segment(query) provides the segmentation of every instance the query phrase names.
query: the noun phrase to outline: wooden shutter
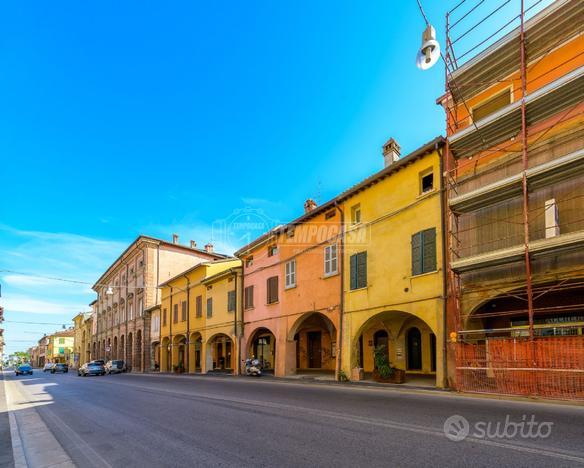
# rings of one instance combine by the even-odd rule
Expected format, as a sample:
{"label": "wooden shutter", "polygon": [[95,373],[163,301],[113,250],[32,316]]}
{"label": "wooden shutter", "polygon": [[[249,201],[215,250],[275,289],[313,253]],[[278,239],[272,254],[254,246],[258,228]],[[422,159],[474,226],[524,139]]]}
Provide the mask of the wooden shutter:
{"label": "wooden shutter", "polygon": [[208,298],[207,301],[207,316],[208,318],[212,317],[213,310],[213,303],[212,298]]}
{"label": "wooden shutter", "polygon": [[186,301],[182,301],[181,306],[181,319],[182,321],[186,321],[187,315],[187,303]]}
{"label": "wooden shutter", "polygon": [[202,296],[200,295],[196,297],[196,317],[202,317]]}
{"label": "wooden shutter", "polygon": [[228,312],[232,312],[235,311],[235,305],[236,307],[235,300],[235,291],[228,291]]}
{"label": "wooden shutter", "polygon": [[253,308],[254,306],[253,298],[254,286],[249,286],[245,288],[244,293],[244,304],[246,309]]}
{"label": "wooden shutter", "polygon": [[178,304],[174,304],[173,315],[173,323],[177,323],[178,321]]}
{"label": "wooden shutter", "polygon": [[431,228],[433,229],[428,229],[422,232],[423,236],[423,250],[422,263],[423,267],[422,270],[424,273],[434,271],[436,270],[436,232],[435,228]]}
{"label": "wooden shutter", "polygon": [[167,309],[165,309],[167,308],[163,309],[163,326],[166,326],[167,324]]}
{"label": "wooden shutter", "polygon": [[357,254],[353,254],[350,258],[350,289],[352,290],[357,289]]}
{"label": "wooden shutter", "polygon": [[367,287],[367,252],[362,252],[357,255],[357,288],[363,288]]}
{"label": "wooden shutter", "polygon": [[412,263],[412,275],[418,275],[422,273],[422,232],[419,232],[412,235],[411,245]]}
{"label": "wooden shutter", "polygon": [[268,278],[267,283],[267,300],[268,304],[270,304],[278,301],[278,276],[274,277]]}

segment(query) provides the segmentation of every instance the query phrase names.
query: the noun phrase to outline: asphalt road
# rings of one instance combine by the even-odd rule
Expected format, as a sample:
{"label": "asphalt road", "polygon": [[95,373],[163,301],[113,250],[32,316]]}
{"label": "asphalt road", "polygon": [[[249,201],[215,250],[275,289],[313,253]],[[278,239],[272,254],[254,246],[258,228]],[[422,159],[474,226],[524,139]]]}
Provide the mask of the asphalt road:
{"label": "asphalt road", "polygon": [[[6,377],[19,382],[18,390],[29,398],[47,426],[74,462],[80,467],[263,466],[517,466],[582,466],[584,462],[584,407],[463,397],[435,392],[411,392],[314,384],[294,383],[252,378],[127,375],[82,378],[73,373],[52,375],[37,372],[31,377]],[[470,434],[464,441],[451,441],[444,435],[444,422],[453,415],[463,416],[468,421]],[[455,421],[450,434],[461,435],[456,429],[465,425],[460,419]],[[501,432],[507,417],[507,437],[515,430],[520,434],[508,439]],[[493,437],[498,422],[499,436]],[[524,421],[524,428],[512,425]],[[482,437],[488,429],[492,437]]]}

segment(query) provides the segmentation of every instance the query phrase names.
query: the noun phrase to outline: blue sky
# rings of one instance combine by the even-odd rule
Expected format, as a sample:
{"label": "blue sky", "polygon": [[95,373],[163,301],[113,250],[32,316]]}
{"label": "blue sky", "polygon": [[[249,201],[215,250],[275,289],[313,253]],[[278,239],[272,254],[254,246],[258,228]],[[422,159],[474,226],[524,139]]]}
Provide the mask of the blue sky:
{"label": "blue sky", "polygon": [[[293,2],[252,1],[210,2],[112,2],[11,2],[4,5],[0,25],[0,156],[3,198],[0,207],[0,269],[93,282],[139,233],[169,239],[175,231],[183,241],[215,242],[217,250],[230,253],[239,246],[213,237],[213,224],[243,209],[261,210],[270,220],[286,222],[302,213],[303,202],[311,196],[320,203],[382,168],[381,146],[390,136],[398,140],[404,155],[444,132],[444,116],[434,100],[444,92],[442,64],[422,73],[414,67],[424,25],[415,1],[372,0],[367,2],[321,0]],[[46,332],[51,332],[87,306],[94,296],[89,287],[0,271],[1,303],[5,308],[7,352],[27,348]],[[426,12],[442,40],[445,9],[458,2],[423,2]]]}

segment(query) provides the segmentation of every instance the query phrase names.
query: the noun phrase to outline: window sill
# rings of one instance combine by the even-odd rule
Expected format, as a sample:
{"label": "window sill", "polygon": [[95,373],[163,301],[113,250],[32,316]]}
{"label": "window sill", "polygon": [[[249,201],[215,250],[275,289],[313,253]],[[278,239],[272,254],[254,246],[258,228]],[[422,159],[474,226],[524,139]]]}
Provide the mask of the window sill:
{"label": "window sill", "polygon": [[253,306],[249,307],[245,307],[244,310],[246,311],[250,310],[254,310],[256,308]]}
{"label": "window sill", "polygon": [[266,306],[269,306],[279,304],[279,301],[277,301],[270,303],[266,303]]}
{"label": "window sill", "polygon": [[439,270],[437,269],[432,271],[423,273],[416,275],[411,275],[410,278],[413,279],[427,276],[435,274],[439,272]]}
{"label": "window sill", "polygon": [[432,188],[434,189],[424,192],[420,193],[416,198],[416,200],[419,200],[430,196],[439,192],[438,188]]}
{"label": "window sill", "polygon": [[353,289],[349,289],[349,291],[350,293],[360,291],[367,290],[370,286],[371,285],[367,285],[367,286],[359,288]]}
{"label": "window sill", "polygon": [[294,285],[286,286],[285,285],[285,290],[288,290],[295,289],[297,286],[295,283]]}
{"label": "window sill", "polygon": [[337,271],[335,272],[323,275],[322,279],[326,279],[334,277],[339,275],[339,272]]}

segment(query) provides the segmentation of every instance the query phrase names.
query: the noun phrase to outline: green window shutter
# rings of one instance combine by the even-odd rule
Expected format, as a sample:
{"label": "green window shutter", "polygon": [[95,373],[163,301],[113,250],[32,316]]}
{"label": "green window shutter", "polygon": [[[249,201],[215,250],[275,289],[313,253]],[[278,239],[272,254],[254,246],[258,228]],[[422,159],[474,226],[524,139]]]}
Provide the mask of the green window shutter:
{"label": "green window shutter", "polygon": [[355,254],[350,256],[350,290],[357,289],[357,254]]}
{"label": "green window shutter", "polygon": [[229,291],[228,294],[228,312],[231,312],[235,311],[236,304],[235,303],[235,291]]}
{"label": "green window shutter", "polygon": [[412,235],[411,245],[412,261],[412,276],[418,275],[422,273],[422,232],[419,232]]}
{"label": "green window shutter", "polygon": [[362,252],[357,255],[357,288],[363,288],[367,287],[367,252]]}
{"label": "green window shutter", "polygon": [[436,230],[437,229],[433,228],[422,231],[423,237],[423,258],[422,260],[423,268],[422,270],[424,273],[434,271],[436,270]]}
{"label": "green window shutter", "polygon": [[213,303],[212,298],[208,298],[207,301],[207,316],[208,318],[212,317],[212,313],[213,313],[212,309]]}

